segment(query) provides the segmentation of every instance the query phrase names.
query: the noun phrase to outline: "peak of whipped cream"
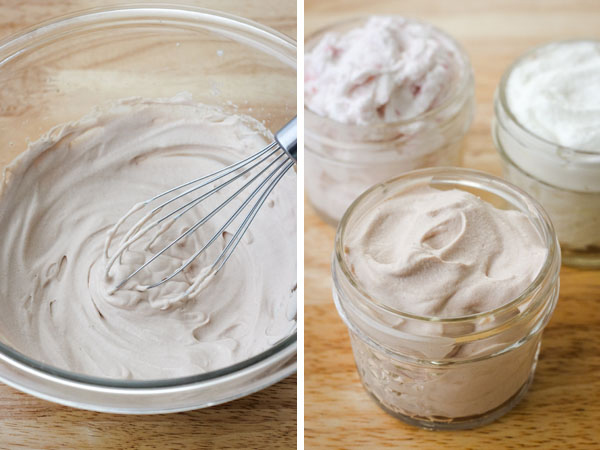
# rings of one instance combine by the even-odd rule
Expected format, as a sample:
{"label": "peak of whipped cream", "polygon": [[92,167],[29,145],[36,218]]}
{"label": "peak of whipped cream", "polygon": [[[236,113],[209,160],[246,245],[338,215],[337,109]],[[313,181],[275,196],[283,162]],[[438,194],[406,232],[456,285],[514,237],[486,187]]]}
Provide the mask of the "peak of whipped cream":
{"label": "peak of whipped cream", "polygon": [[315,113],[343,123],[358,124],[393,122],[414,118],[434,108],[444,100],[458,78],[461,62],[455,45],[444,35],[429,25],[408,20],[398,16],[372,16],[362,25],[344,33],[332,32],[326,33],[305,55],[305,102],[307,107]]}
{"label": "peak of whipped cream", "polygon": [[515,210],[501,210],[468,192],[460,190],[440,190],[426,186],[418,186],[381,202],[363,216],[346,235],[346,256],[349,267],[366,292],[379,301],[399,311],[429,317],[448,318],[464,316],[493,310],[515,299],[528,287],[538,274],[545,260],[547,252],[541,237],[525,214]]}

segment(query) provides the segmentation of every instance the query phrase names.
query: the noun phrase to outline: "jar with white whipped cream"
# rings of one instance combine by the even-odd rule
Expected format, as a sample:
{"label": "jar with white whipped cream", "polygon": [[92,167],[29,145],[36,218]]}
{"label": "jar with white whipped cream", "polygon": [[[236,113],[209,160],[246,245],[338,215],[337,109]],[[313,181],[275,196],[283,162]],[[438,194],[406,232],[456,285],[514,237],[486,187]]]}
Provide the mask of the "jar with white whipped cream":
{"label": "jar with white whipped cream", "polygon": [[548,212],[554,224],[562,249],[562,259],[566,264],[587,267],[600,267],[600,41],[575,40],[551,43],[534,49],[519,58],[504,74],[496,93],[494,105],[495,117],[492,124],[494,142],[502,160],[504,176],[536,198]]}
{"label": "jar with white whipped cream", "polygon": [[521,190],[500,179],[484,173],[465,169],[434,168],[412,172],[373,187],[361,195],[349,208],[338,226],[332,266],[334,300],[339,313],[348,328],[357,368],[364,387],[377,404],[390,414],[408,423],[430,429],[467,429],[489,423],[506,413],[522,399],[532,381],[541,344],[542,331],[554,310],[559,294],[560,249],[549,218],[537,202]]}
{"label": "jar with white whipped cream", "polygon": [[431,25],[397,16],[374,16],[337,24],[317,32],[307,39],[305,47],[305,162],[307,195],[316,211],[327,223],[336,224],[352,201],[366,189],[374,184],[414,169],[432,166],[455,166],[460,164],[460,149],[462,140],[472,121],[474,109],[474,80],[469,59],[463,48],[451,37]]}

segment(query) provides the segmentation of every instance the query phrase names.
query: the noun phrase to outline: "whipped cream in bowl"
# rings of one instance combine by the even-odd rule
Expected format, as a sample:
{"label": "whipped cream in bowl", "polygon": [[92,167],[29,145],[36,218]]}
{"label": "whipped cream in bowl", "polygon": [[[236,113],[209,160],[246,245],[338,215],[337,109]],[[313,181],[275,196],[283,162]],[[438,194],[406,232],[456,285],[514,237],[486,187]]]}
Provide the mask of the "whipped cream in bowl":
{"label": "whipped cream in bowl", "polygon": [[296,327],[294,315],[296,274],[295,227],[295,175],[285,176],[228,262],[195,294],[182,298],[202,268],[210,265],[241,224],[234,220],[217,242],[185,272],[158,287],[149,290],[139,289],[174,271],[207,241],[245,199],[240,195],[224,208],[224,212],[173,247],[116,293],[112,286],[225,201],[235,190],[222,189],[189,211],[155,239],[135,243],[106,274],[107,263],[128,227],[107,239],[111,227],[131,206],[180,183],[235,163],[270,142],[270,133],[258,122],[247,116],[229,115],[212,106],[194,103],[188,94],[168,99],[126,99],[82,117],[79,121],[54,128],[6,168],[0,194],[0,266],[11,282],[0,287],[0,298],[19,300],[1,302],[0,339],[28,357],[66,370],[99,377],[140,380],[177,378],[215,371],[256,356],[292,334]]}
{"label": "whipped cream in bowl", "polygon": [[460,143],[472,120],[474,106],[473,75],[468,57],[460,45],[445,33],[428,24],[398,16],[373,16],[337,24],[309,36],[305,45],[305,158],[307,178],[306,188],[309,199],[319,214],[329,223],[337,223],[350,203],[369,186],[409,170],[432,166],[454,166],[460,163]]}
{"label": "whipped cream in bowl", "polygon": [[600,41],[572,40],[551,43],[531,50],[516,61],[503,75],[495,96],[492,132],[496,147],[501,157],[505,177],[531,194],[546,208],[554,223],[561,245],[564,263],[573,265],[591,267],[600,266],[600,143],[600,95]]}
{"label": "whipped cream in bowl", "polygon": [[[0,158],[5,175],[0,189],[1,271],[7,281],[0,290],[0,381],[25,392],[68,406],[115,413],[146,414],[174,412],[212,406],[256,392],[293,374],[296,369],[296,246],[295,173],[291,170],[274,190],[225,267],[191,294],[182,297],[235,231],[228,228],[206,255],[198,258],[192,271],[151,290],[142,289],[178,268],[228,217],[217,215],[186,240],[180,242],[121,289],[114,291],[115,284],[159,250],[156,245],[133,247],[106,274],[107,264],[122,236],[106,239],[115,223],[136,204],[177,185],[219,169],[259,151],[296,111],[296,45],[286,36],[245,19],[191,7],[155,6],[99,9],[55,20],[4,41],[0,46],[0,79],[3,85]],[[176,236],[234,192],[223,190],[176,221],[169,230]]]}
{"label": "whipped cream in bowl", "polygon": [[513,185],[485,173],[466,169],[433,168],[414,171],[373,187],[360,196],[347,211],[338,228],[332,265],[334,300],[339,313],[348,328],[358,371],[365,390],[388,413],[408,423],[430,429],[466,429],[489,423],[509,411],[525,394],[533,378],[543,330],[558,300],[560,259],[558,242],[549,218],[537,202]]}

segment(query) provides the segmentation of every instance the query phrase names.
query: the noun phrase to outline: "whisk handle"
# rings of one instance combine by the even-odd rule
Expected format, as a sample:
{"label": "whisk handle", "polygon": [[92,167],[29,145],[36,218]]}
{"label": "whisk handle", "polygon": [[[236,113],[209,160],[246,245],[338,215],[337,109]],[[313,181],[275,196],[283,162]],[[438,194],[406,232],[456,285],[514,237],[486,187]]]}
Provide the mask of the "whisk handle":
{"label": "whisk handle", "polygon": [[284,126],[275,134],[275,139],[282,149],[283,148],[290,157],[295,160],[297,159],[297,121],[295,117],[291,120]]}

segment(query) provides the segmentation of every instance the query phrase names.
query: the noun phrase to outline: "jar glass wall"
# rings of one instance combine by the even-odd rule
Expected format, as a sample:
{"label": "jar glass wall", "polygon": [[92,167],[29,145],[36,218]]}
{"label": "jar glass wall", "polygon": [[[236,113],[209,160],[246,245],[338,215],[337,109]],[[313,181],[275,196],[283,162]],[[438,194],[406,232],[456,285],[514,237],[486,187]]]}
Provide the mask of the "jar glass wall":
{"label": "jar glass wall", "polygon": [[505,73],[496,92],[494,103],[494,119],[492,123],[492,133],[495,145],[502,160],[503,171],[505,178],[522,188],[539,201],[547,211],[552,220],[562,248],[562,259],[565,264],[586,267],[600,267],[600,148],[595,151],[587,151],[566,147],[549,141],[535,134],[520,123],[511,110],[507,96],[507,84],[512,71],[524,60],[535,57],[536,53],[544,46],[533,50],[520,57]]}
{"label": "jar glass wall", "polygon": [[[334,300],[339,313],[349,330],[357,368],[365,389],[385,411],[406,422],[431,429],[460,429],[476,427],[492,421],[509,411],[522,398],[533,378],[543,330],[551,315],[558,299],[559,285],[560,253],[557,239],[549,218],[536,201],[519,189],[500,179],[481,172],[463,169],[435,168],[412,172],[373,187],[358,198],[343,216],[337,231],[332,267]],[[528,217],[547,247],[547,257],[537,277],[520,296],[491,311],[455,318],[423,317],[390,308],[366,291],[352,273],[345,255],[345,237],[361,219],[385,200],[400,194],[409,187],[426,185],[439,189],[457,189],[469,191],[498,208],[518,210]]]}
{"label": "jar glass wall", "polygon": [[[366,189],[374,184],[414,169],[433,166],[458,166],[461,161],[460,153],[462,140],[472,122],[474,110],[474,79],[469,59],[464,50],[455,40],[440,30],[434,29],[440,38],[451,43],[459,57],[459,65],[456,80],[444,101],[432,110],[411,119],[397,122],[362,125],[342,123],[317,114],[305,106],[305,162],[306,180],[305,187],[309,200],[319,215],[329,224],[336,224],[352,201]],[[308,37],[305,44],[305,51],[309,53],[327,32],[344,32],[362,25],[367,19],[363,18],[333,25]]]}

